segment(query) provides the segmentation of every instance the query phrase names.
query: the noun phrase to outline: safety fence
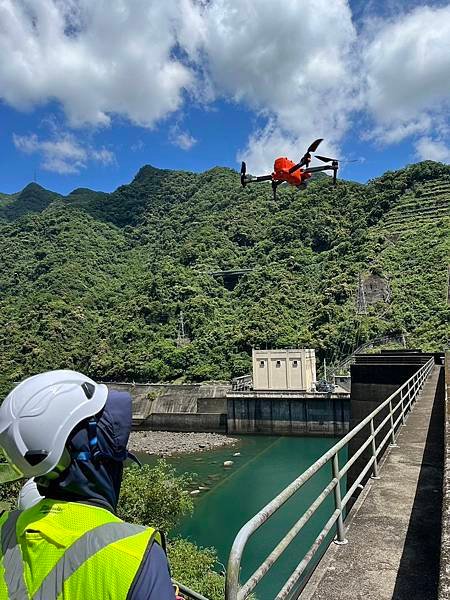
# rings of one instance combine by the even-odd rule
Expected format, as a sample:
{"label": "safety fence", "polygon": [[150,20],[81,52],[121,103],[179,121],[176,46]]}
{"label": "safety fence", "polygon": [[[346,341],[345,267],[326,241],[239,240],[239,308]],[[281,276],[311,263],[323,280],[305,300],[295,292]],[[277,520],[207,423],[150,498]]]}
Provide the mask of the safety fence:
{"label": "safety fence", "polygon": [[[304,557],[291,574],[275,598],[277,600],[297,598],[302,586],[305,582],[305,572],[327,536],[335,529],[335,544],[346,544],[344,518],[346,507],[362,481],[370,476],[376,480],[379,476],[379,459],[388,444],[395,445],[397,435],[433,367],[433,357],[408,380],[336,444],[262,509],[242,527],[235,539],[229,557],[226,582],[226,600],[245,600],[251,593],[327,498],[333,493],[334,499],[334,510]],[[258,529],[327,464],[331,463],[331,480],[303,514],[249,578],[241,584],[239,580],[242,557],[248,540]],[[364,458],[363,454],[365,450],[370,456],[356,479],[342,497],[340,482],[360,457]],[[339,453],[360,431],[364,441],[361,446],[341,468],[339,464]],[[366,437],[364,428],[370,429]]]}

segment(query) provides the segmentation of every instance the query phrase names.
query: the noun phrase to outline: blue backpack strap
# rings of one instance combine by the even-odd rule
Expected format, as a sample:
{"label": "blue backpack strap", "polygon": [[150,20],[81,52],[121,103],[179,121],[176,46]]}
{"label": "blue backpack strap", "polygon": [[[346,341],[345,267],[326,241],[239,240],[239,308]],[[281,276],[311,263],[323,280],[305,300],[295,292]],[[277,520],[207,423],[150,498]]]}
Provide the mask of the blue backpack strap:
{"label": "blue backpack strap", "polygon": [[88,422],[87,429],[88,433],[89,447],[89,451],[72,452],[71,455],[74,459],[87,462],[88,461],[97,462],[101,459],[102,454],[98,446],[97,427],[97,421],[95,417],[91,417]]}

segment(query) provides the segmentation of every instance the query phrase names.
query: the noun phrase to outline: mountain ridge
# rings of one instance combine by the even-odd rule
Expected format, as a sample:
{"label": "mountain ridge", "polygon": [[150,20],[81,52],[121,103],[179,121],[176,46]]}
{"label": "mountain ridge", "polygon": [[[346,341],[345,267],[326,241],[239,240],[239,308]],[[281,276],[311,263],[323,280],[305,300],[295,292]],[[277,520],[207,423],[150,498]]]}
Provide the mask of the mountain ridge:
{"label": "mountain ridge", "polygon": [[[98,379],[153,381],[224,379],[249,372],[251,347],[316,347],[319,359],[336,362],[367,339],[396,332],[408,333],[410,344],[428,350],[442,350],[448,337],[449,310],[446,301],[447,270],[450,254],[449,237],[450,166],[428,161],[383,175],[367,184],[340,180],[334,189],[328,179],[317,179],[303,192],[283,187],[274,203],[269,185],[240,187],[238,173],[217,167],[202,174],[143,167],[131,182],[110,193],[78,188],[66,197],[32,185],[25,188],[4,206],[0,199],[0,344],[0,389],[31,373],[64,366],[85,371]],[[180,311],[184,317],[190,344],[178,345]],[[361,307],[360,290],[379,285],[366,306]],[[247,269],[244,275],[221,277],[210,273]]]}

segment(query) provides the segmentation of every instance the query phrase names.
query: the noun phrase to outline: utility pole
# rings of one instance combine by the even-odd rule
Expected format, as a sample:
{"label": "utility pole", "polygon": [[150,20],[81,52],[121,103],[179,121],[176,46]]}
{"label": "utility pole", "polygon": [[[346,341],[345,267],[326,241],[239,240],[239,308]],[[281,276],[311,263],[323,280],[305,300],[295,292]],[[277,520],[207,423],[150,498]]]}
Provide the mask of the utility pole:
{"label": "utility pole", "polygon": [[189,338],[186,334],[185,324],[184,320],[184,316],[182,311],[180,311],[179,324],[178,334],[177,341],[177,346],[179,347],[184,346],[190,343],[190,339]]}

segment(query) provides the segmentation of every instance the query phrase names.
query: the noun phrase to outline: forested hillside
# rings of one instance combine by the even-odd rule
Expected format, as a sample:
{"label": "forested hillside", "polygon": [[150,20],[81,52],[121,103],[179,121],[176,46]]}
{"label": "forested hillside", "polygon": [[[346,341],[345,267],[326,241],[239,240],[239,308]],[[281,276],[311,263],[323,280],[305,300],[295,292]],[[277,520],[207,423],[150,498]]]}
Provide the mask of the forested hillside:
{"label": "forested hillside", "polygon": [[[240,187],[237,173],[220,167],[201,174],[158,170],[149,166],[143,167],[132,182],[109,194],[79,188],[65,198],[32,184],[14,196],[0,195],[0,386],[2,392],[14,381],[41,370],[65,367],[80,369],[101,380],[192,381],[227,378],[249,372],[251,347],[312,347],[333,363],[365,340],[391,333],[406,332],[409,345],[429,350],[443,349],[448,338],[447,270],[450,259],[450,166],[428,161],[385,175],[364,185],[341,180],[335,189],[327,177],[313,181],[305,192],[282,188],[275,203],[269,186]],[[181,311],[190,343],[177,343]],[[213,273],[231,270],[246,270],[240,275]]]}

